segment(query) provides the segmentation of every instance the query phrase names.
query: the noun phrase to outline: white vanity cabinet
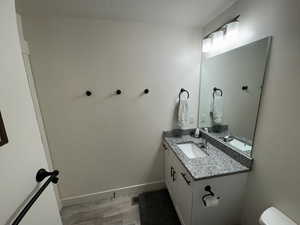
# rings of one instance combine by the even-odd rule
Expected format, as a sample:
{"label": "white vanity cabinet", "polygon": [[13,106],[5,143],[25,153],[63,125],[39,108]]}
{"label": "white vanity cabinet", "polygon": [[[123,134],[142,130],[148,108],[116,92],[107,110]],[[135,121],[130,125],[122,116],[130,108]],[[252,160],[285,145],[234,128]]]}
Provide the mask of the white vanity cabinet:
{"label": "white vanity cabinet", "polygon": [[[166,143],[163,143],[165,158],[165,182],[178,216],[182,225],[234,225],[239,223],[244,190],[245,188],[247,177],[247,173],[240,173],[231,175],[216,177],[200,180],[194,180],[175,154]],[[203,204],[202,197],[206,194],[205,187],[209,185],[216,196],[220,198],[218,205],[210,207],[208,207]]]}

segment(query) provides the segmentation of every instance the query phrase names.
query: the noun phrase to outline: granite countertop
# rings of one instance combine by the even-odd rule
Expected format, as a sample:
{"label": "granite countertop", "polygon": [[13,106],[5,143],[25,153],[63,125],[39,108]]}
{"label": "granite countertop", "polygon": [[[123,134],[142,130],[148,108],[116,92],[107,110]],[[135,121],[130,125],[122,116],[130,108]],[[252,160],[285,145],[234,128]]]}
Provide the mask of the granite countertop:
{"label": "granite countertop", "polygon": [[186,157],[184,153],[180,150],[177,144],[187,142],[192,142],[196,144],[201,144],[204,140],[201,138],[195,138],[189,135],[184,135],[181,137],[170,137],[164,136],[164,140],[165,142],[175,154],[179,160],[190,173],[194,180],[197,180],[214,177],[238,173],[249,171],[250,169],[232,158],[221,150],[208,143],[208,148],[204,150],[208,155],[207,157],[190,159]]}

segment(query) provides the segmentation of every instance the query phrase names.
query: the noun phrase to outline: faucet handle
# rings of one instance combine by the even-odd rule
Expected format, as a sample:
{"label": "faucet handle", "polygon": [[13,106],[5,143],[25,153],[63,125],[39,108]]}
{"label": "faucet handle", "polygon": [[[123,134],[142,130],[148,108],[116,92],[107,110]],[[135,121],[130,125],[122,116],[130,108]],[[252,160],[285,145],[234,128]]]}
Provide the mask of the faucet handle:
{"label": "faucet handle", "polygon": [[203,138],[203,140],[201,144],[200,145],[201,148],[207,148],[208,146],[208,142],[206,138]]}

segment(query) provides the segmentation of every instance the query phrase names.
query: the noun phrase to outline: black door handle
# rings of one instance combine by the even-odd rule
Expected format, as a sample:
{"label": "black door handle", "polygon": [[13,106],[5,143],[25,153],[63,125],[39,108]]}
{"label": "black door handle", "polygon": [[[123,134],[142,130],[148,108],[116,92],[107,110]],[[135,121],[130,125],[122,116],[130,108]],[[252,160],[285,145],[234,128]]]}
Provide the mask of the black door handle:
{"label": "black door handle", "polygon": [[176,173],[176,172],[172,166],[171,168],[171,175],[173,182],[177,179],[175,177]]}
{"label": "black door handle", "polygon": [[162,145],[164,150],[168,150],[168,149],[164,143]]}
{"label": "black door handle", "polygon": [[188,185],[190,185],[191,181],[188,180],[186,176],[186,174],[182,173],[181,174],[182,176]]}
{"label": "black door handle", "polygon": [[7,134],[6,132],[4,123],[2,118],[1,111],[0,113],[0,146],[2,146],[8,143],[8,139]]}
{"label": "black door handle", "polygon": [[173,168],[173,182],[176,181],[176,176],[175,178],[176,172]]}

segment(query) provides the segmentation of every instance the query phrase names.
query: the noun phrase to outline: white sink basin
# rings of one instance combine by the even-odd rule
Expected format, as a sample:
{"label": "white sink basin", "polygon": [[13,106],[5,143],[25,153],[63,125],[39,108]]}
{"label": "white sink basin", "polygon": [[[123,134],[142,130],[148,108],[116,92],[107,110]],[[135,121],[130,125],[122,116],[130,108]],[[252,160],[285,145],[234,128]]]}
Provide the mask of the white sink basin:
{"label": "white sink basin", "polygon": [[202,151],[200,147],[198,147],[195,143],[191,142],[187,142],[185,143],[177,144],[177,145],[184,154],[190,159],[198,158],[202,158],[207,157],[207,154],[203,151]]}

